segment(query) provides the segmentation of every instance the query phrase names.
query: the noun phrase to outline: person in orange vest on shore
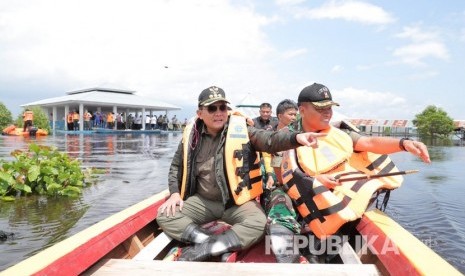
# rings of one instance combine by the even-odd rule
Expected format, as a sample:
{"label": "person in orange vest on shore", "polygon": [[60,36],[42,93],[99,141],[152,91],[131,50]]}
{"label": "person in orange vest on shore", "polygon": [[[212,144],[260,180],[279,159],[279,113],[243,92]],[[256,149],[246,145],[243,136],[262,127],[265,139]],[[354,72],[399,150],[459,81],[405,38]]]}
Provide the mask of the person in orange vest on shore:
{"label": "person in orange vest on shore", "polygon": [[73,113],[72,117],[73,115],[72,119],[73,117],[73,127],[75,131],[79,130],[79,112],[77,110]]}
{"label": "person in orange vest on shore", "polygon": [[92,114],[88,111],[86,110],[84,114],[84,130],[91,130],[91,125],[90,121],[92,117]]}
{"label": "person in orange vest on shore", "polygon": [[72,111],[68,111],[70,112],[68,113],[66,118],[67,124],[67,130],[69,131],[74,129],[73,124],[73,113]]}
{"label": "person in orange vest on shore", "polygon": [[106,117],[107,123],[107,125],[109,129],[113,129],[114,127],[114,113],[112,112],[108,112],[107,119]]}
{"label": "person in orange vest on shore", "polygon": [[24,123],[23,128],[23,132],[25,132],[27,128],[32,127],[33,123],[33,111],[29,109],[25,109],[25,112],[23,114],[23,121]]}

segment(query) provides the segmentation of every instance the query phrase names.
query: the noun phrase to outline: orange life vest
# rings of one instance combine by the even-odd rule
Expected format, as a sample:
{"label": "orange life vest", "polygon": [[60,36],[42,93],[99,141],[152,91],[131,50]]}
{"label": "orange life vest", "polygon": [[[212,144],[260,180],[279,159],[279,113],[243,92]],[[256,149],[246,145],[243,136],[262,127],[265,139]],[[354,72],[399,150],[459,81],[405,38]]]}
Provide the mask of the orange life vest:
{"label": "orange life vest", "polygon": [[108,113],[107,118],[107,122],[113,122],[114,120],[113,114],[112,113]]}
{"label": "orange life vest", "polygon": [[318,148],[302,147],[284,152],[281,170],[285,190],[294,202],[297,209],[309,227],[318,238],[323,239],[335,233],[346,222],[355,220],[363,215],[375,192],[381,189],[394,189],[400,186],[403,180],[402,176],[393,176],[374,179],[342,182],[342,184],[331,190],[318,181],[314,177],[320,174],[329,174],[336,178],[342,178],[346,176],[358,176],[368,174],[370,175],[398,171],[394,164],[387,155],[382,155],[365,152],[359,153],[354,153],[351,138],[341,130],[332,127],[326,131],[328,136],[319,139]]}
{"label": "orange life vest", "polygon": [[33,112],[31,111],[25,111],[23,115],[24,117],[24,121],[32,121],[33,119]]}
{"label": "orange life vest", "polygon": [[67,116],[67,121],[68,123],[72,123],[73,121],[73,113],[69,113]]}

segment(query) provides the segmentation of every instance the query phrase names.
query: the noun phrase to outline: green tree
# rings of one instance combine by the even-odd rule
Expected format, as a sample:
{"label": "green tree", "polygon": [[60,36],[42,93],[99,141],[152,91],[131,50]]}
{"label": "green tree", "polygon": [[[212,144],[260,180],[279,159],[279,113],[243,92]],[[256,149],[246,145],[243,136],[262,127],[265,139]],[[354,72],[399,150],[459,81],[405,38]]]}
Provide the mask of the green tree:
{"label": "green tree", "polygon": [[[29,109],[33,111],[34,115],[33,120],[33,125],[34,127],[42,129],[47,130],[47,132],[50,132],[51,130],[49,122],[49,119],[46,113],[41,107],[35,106],[33,108],[29,107]],[[23,125],[23,119],[22,115],[24,113],[22,113],[20,114],[19,114],[16,120],[16,126],[22,127]]]}
{"label": "green tree", "polygon": [[13,122],[12,115],[11,113],[1,101],[0,104],[0,130],[2,130]]}
{"label": "green tree", "polygon": [[423,136],[429,136],[431,137],[437,135],[446,137],[453,132],[454,128],[453,121],[444,110],[435,106],[431,105],[424,109],[420,114],[415,115],[415,119],[413,120],[413,124],[417,127],[419,134]]}

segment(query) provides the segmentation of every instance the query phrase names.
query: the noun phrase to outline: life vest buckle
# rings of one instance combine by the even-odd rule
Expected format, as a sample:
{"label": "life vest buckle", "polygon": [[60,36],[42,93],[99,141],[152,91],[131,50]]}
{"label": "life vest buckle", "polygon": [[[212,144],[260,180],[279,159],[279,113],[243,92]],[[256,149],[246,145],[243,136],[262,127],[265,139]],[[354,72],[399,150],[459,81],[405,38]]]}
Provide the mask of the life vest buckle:
{"label": "life vest buckle", "polygon": [[241,150],[234,150],[234,152],[233,157],[239,159],[237,160],[241,160],[243,157],[243,151]]}
{"label": "life vest buckle", "polygon": [[240,185],[244,183],[243,182],[239,183],[239,184],[234,192],[235,192],[236,195],[239,195],[243,189],[242,185]]}
{"label": "life vest buckle", "polygon": [[242,170],[242,167],[237,167],[236,170],[235,174],[240,177],[243,178],[244,178],[245,175],[247,173]]}

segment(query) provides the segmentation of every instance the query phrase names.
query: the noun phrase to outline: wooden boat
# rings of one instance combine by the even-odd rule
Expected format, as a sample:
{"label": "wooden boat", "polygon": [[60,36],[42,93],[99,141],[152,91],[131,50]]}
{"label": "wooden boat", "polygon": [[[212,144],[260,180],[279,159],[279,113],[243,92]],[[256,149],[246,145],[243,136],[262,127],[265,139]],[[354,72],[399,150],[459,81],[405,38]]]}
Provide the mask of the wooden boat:
{"label": "wooden boat", "polygon": [[458,271],[424,244],[379,210],[369,210],[356,225],[357,234],[365,238],[365,247],[355,251],[346,242],[340,249],[339,256],[342,261],[338,264],[276,264],[273,255],[266,252],[265,240],[248,250],[234,253],[234,262],[184,262],[162,261],[172,246],[177,243],[161,232],[155,220],[158,208],[168,196],[168,192],[165,190],[106,219],[3,271],[0,275],[123,275],[196,274],[221,275],[242,273],[248,275],[255,273],[259,275],[322,275],[462,275]]}
{"label": "wooden boat", "polygon": [[[2,134],[4,135],[17,136],[22,136],[26,137],[31,136],[31,132],[33,131],[23,131],[23,128],[18,128],[14,125],[10,125],[2,130]],[[46,130],[42,129],[34,129],[32,136],[44,136],[48,135],[48,132]]]}

